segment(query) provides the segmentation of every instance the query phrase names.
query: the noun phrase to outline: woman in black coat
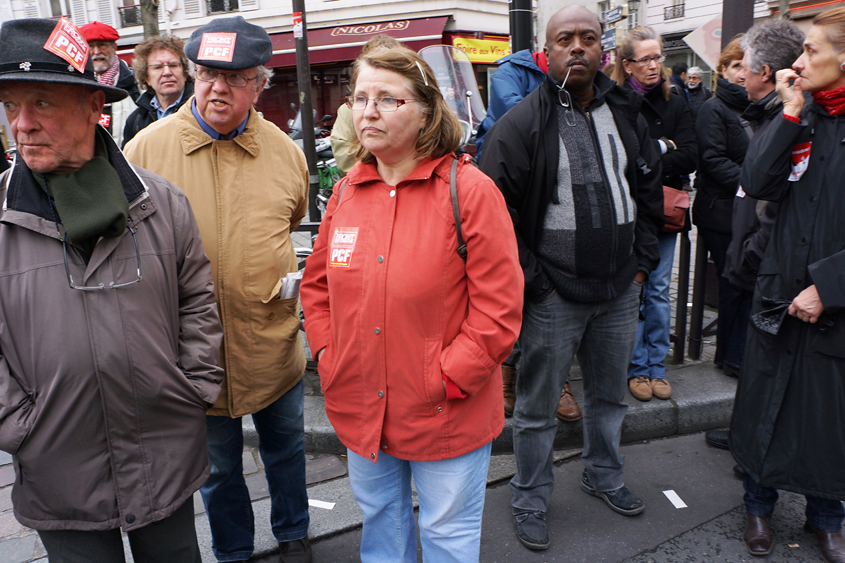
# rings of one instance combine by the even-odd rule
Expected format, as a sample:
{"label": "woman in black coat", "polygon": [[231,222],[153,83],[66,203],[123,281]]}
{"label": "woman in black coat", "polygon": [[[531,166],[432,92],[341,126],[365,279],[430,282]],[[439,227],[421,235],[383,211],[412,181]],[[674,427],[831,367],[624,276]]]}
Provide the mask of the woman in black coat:
{"label": "woman in black coat", "polygon": [[[670,92],[670,84],[664,77],[662,38],[650,27],[640,26],[631,30],[622,41],[619,51],[620,63],[614,68],[613,77],[618,84],[641,93],[645,97],[640,112],[648,123],[649,134],[661,156],[663,185],[683,191],[684,177],[696,170],[698,152],[693,122],[686,99],[682,96]],[[635,346],[628,372],[629,389],[635,398],[647,402],[653,395],[660,399],[668,399],[671,395],[671,386],[666,378],[664,361],[670,347],[670,307],[669,288],[677,234],[661,232],[658,236],[660,262],[644,284]]]}
{"label": "woman in black coat", "polygon": [[[845,499],[845,281],[845,192],[842,179],[845,160],[845,8],[836,8],[817,15],[804,43],[804,52],[792,66],[776,73],[776,89],[783,103],[783,111],[754,142],[742,170],[742,188],[753,198],[781,202],[766,252],[758,272],[746,358],[738,385],[730,434],[730,450],[745,472],[746,542],[753,555],[767,554],[773,545],[770,521],[780,488],[807,496],[805,529],[817,537],[826,562],[845,562],[845,540],[841,531],[845,513],[841,501]],[[812,92],[812,99],[805,98],[803,92]]]}
{"label": "woman in black coat", "polygon": [[700,163],[695,183],[696,193],[693,209],[693,222],[698,228],[699,244],[704,243],[716,266],[719,279],[719,318],[717,330],[717,345],[714,363],[728,374],[735,376],[739,373],[744,353],[747,325],[742,320],[743,292],[723,277],[727,249],[731,243],[732,206],[739,187],[740,173],[750,139],[746,129],[749,125],[739,116],[750,104],[744,87],[745,75],[742,65],[743,53],[738,36],[722,52],[717,69],[720,74],[715,95],[701,106],[696,122],[696,131],[698,135]]}

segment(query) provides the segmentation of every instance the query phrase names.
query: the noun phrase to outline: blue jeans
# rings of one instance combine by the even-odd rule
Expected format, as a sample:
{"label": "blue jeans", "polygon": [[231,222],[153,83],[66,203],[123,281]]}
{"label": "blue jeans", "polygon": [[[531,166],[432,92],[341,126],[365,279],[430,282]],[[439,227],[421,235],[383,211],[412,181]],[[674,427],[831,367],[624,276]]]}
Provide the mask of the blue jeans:
{"label": "blue jeans", "polygon": [[[807,521],[816,528],[831,532],[841,531],[843,521],[845,517],[845,509],[840,501],[809,496],[805,496],[807,502],[805,512]],[[779,497],[777,490],[762,486],[756,483],[750,476],[745,475],[744,482],[745,493],[744,497],[747,513],[754,516],[763,517],[771,517]]]}
{"label": "blue jeans", "polygon": [[674,255],[677,238],[677,233],[660,233],[658,237],[660,260],[658,266],[650,275],[643,287],[643,294],[640,309],[641,318],[638,322],[635,344],[628,372],[628,379],[640,376],[645,376],[651,379],[665,378],[665,358],[670,348],[671,306],[669,292]]}
{"label": "blue jeans", "polygon": [[632,282],[623,294],[612,300],[594,303],[567,301],[554,292],[540,303],[525,302],[521,340],[522,363],[516,379],[516,399],[513,420],[514,450],[518,472],[510,482],[514,512],[545,512],[553,490],[553,444],[557,429],[555,414],[561,392],[576,353],[582,370],[584,389],[583,416],[583,463],[598,491],[611,491],[623,486],[624,458],[619,452],[622,423],[628,407],[624,399],[626,390],[626,371],[630,360],[637,321],[641,284]]}
{"label": "blue jeans", "polygon": [[[271,525],[276,541],[283,542],[306,537],[309,524],[308,501],[305,478],[304,435],[304,383],[300,382],[272,404],[252,415],[259,438],[259,451],[264,465],[271,501]],[[207,416],[207,426],[211,475],[200,490],[209,520],[212,537],[212,550],[218,561],[224,562],[248,560],[254,550],[254,518],[249,494],[243,474],[243,444],[242,419],[222,416]]]}
{"label": "blue jeans", "polygon": [[411,486],[412,475],[419,500],[419,526],[424,562],[449,563],[470,563],[479,561],[481,525],[491,447],[489,443],[473,451],[455,458],[436,461],[405,461],[380,452],[377,464],[348,450],[348,467],[354,498],[364,513],[360,553],[362,563],[398,562],[416,563],[416,531]]}

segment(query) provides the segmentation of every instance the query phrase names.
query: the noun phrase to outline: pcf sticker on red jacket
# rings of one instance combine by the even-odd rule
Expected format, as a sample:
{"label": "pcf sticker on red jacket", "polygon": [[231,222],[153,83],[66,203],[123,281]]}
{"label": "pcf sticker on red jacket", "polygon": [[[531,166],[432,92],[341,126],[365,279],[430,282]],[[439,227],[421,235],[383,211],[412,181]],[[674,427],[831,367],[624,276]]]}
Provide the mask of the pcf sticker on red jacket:
{"label": "pcf sticker on red jacket", "polygon": [[793,182],[798,181],[807,169],[808,167],[812,142],[806,142],[795,145],[793,149],[791,158],[792,160],[792,172],[789,177],[788,180]]}
{"label": "pcf sticker on red jacket", "polygon": [[351,267],[351,261],[358,234],[358,227],[339,227],[334,230],[330,246],[329,268],[340,268],[347,269]]}

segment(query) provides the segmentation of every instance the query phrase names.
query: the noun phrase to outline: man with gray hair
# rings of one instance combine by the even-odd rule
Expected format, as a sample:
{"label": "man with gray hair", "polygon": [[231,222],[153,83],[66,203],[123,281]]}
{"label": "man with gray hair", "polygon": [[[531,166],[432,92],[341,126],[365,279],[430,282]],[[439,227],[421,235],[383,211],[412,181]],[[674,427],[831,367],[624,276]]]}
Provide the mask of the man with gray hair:
{"label": "man with gray hair", "polygon": [[687,89],[690,109],[694,122],[697,118],[698,111],[702,104],[712,96],[712,91],[703,84],[703,71],[699,66],[689,67],[687,73],[689,80],[687,85]]}
{"label": "man with gray hair", "polygon": [[[760,135],[782,111],[782,103],[775,90],[775,77],[778,70],[791,67],[793,62],[802,54],[804,35],[790,20],[774,19],[753,26],[743,37],[742,46],[744,53],[743,64],[746,78],[745,85],[748,96],[752,103],[741,115],[750,125],[750,132],[754,138]],[[740,186],[734,199],[732,221],[732,239],[727,251],[726,261],[723,276],[743,291],[740,312],[745,318],[739,321],[748,324],[758,268],[764,256],[778,208],[778,202],[768,202],[757,200],[745,194]],[[712,446],[728,450],[728,430],[713,430],[706,433],[706,441]]]}
{"label": "man with gray hair", "polygon": [[246,561],[254,549],[254,526],[251,502],[243,475],[243,416],[252,415],[269,486],[272,531],[279,544],[282,563],[312,560],[307,536],[309,517],[305,478],[304,435],[304,356],[299,327],[297,288],[286,275],[299,270],[290,235],[306,214],[309,182],[304,153],[276,126],[262,118],[253,107],[271,74],[264,66],[272,56],[272,44],[266,30],[239,17],[218,18],[193,32],[183,51],[196,65],[195,94],[172,117],[152,123],[125,146],[125,154],[131,162],[144,165],[180,186],[193,206],[211,263],[224,332],[221,360],[226,373],[219,400],[208,412],[207,423],[211,476],[201,489],[211,529],[213,553],[220,562]]}

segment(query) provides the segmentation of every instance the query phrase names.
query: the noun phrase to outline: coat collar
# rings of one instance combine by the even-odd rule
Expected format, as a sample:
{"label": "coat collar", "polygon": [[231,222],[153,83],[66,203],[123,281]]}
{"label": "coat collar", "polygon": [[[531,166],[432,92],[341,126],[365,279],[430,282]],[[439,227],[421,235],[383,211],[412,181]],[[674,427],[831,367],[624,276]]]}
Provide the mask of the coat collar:
{"label": "coat collar", "polygon": [[[397,184],[396,188],[401,188],[412,182],[422,180],[427,180],[436,174],[439,176],[448,178],[449,171],[448,168],[454,156],[450,153],[439,158],[428,157],[423,159],[409,175]],[[375,163],[366,163],[358,162],[348,174],[349,182],[355,184],[365,184],[371,182],[384,182],[379,174]]]}
{"label": "coat collar", "polygon": [[230,141],[216,141],[203,131],[193,114],[191,108],[195,96],[191,96],[181,107],[176,114],[178,134],[183,151],[186,156],[205,146],[215,142],[222,143],[235,143],[252,156],[257,157],[260,150],[260,118],[254,108],[250,108],[249,116],[245,131]]}
{"label": "coat collar", "polygon": [[[0,222],[12,223],[58,239],[60,234],[56,231],[53,215],[46,194],[37,183],[22,158],[16,155],[13,167],[6,172]],[[147,187],[126,159],[106,130],[98,126],[95,134],[100,135],[106,146],[108,160],[118,174],[129,204],[132,220],[138,222],[155,211],[152,202],[143,209],[136,209],[141,202],[150,199]]]}

